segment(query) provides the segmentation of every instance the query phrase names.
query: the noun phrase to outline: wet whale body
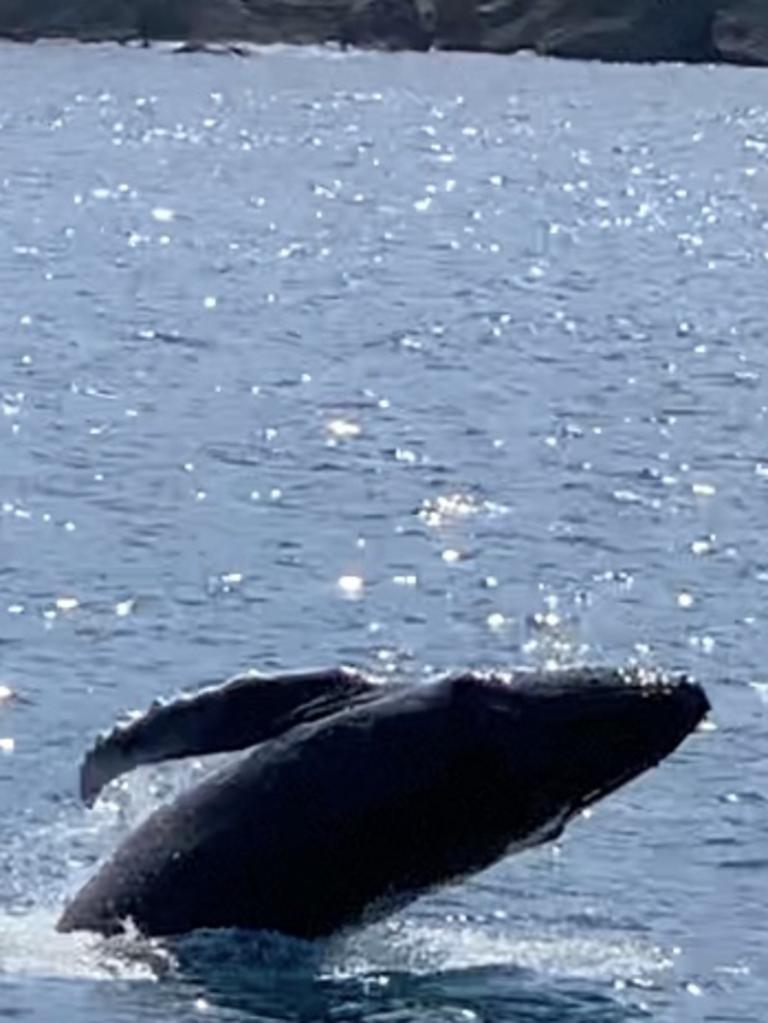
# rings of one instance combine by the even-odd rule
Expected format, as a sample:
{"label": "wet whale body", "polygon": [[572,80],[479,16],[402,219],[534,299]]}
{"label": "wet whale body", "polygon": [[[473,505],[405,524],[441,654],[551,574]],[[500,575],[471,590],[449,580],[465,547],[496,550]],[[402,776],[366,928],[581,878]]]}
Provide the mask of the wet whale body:
{"label": "wet whale body", "polygon": [[134,767],[171,758],[247,749],[247,753],[156,811],[132,833],[67,906],[57,928],[118,934],[129,921],[146,935],[172,935],[200,928],[268,929],[310,938],[383,916],[433,888],[482,870],[511,851],[556,838],[573,815],[661,761],[695,728],[709,708],[699,685],[655,671],[599,668],[549,671],[460,672],[418,685],[381,684],[346,668],[282,676],[246,675],[161,706],[100,738],[84,760],[81,772],[82,797],[90,804],[108,782]]}

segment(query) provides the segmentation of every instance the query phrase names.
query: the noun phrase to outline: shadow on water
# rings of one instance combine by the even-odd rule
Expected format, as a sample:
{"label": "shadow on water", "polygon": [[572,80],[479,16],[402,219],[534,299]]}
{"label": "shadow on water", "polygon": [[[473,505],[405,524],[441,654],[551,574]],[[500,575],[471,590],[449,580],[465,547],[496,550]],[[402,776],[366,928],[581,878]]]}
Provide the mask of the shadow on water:
{"label": "shadow on water", "polygon": [[277,935],[209,932],[186,937],[173,943],[174,973],[185,986],[192,986],[205,1005],[234,1012],[244,1019],[300,1021],[378,1021],[390,1023],[477,1020],[553,1023],[617,1023],[642,1017],[646,1014],[603,993],[594,982],[548,977],[514,963],[427,968],[424,964],[411,969],[406,961],[396,967],[396,959],[409,957],[396,947],[380,948],[384,965],[356,955],[355,937],[342,942],[302,942]]}
{"label": "shadow on water", "polygon": [[389,950],[382,950],[387,967],[347,960],[347,950],[334,949],[333,942],[301,942],[277,935],[237,932],[207,932],[167,942],[149,942],[137,938],[102,941],[91,936],[47,936],[42,952],[16,950],[29,961],[0,970],[0,1015],[32,1022],[51,1018],[40,1011],[39,996],[42,990],[63,1009],[60,1019],[119,1020],[172,1018],[180,1023],[210,1019],[222,1023],[322,1023],[463,1023],[474,1020],[498,1023],[621,1023],[649,1017],[646,1011],[606,994],[597,981],[547,976],[514,963],[428,969],[394,968]]}

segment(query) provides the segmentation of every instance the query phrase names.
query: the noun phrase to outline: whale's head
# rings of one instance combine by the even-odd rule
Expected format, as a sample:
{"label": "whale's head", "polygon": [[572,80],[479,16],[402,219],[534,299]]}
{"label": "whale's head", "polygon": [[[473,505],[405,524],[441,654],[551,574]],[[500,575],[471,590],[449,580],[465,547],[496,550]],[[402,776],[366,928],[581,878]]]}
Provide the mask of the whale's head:
{"label": "whale's head", "polygon": [[706,695],[699,685],[683,677],[673,677],[659,671],[637,668],[621,669],[576,669],[455,676],[454,683],[463,720],[469,724],[489,777],[495,777],[509,802],[511,827],[522,835],[540,834],[540,842],[559,834],[567,819],[665,759],[697,727],[710,709]]}

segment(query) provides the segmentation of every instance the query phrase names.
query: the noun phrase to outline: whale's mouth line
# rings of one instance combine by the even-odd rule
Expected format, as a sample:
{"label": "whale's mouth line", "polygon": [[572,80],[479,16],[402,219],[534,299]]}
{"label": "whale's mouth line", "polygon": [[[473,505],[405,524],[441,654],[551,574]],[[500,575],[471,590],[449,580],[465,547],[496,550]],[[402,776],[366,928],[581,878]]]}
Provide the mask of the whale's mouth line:
{"label": "whale's mouth line", "polygon": [[[658,755],[646,757],[625,769],[602,785],[597,786],[587,792],[576,800],[572,810],[567,817],[568,821],[595,803],[601,801],[607,796],[624,786],[635,778],[640,776],[663,761],[668,754],[661,751]],[[693,730],[694,735],[716,730],[717,726],[709,711],[696,726]]]}
{"label": "whale's mouth line", "polygon": [[659,759],[649,758],[649,759],[620,773],[604,785],[594,788],[576,800],[567,818],[569,820],[576,816],[592,805],[603,800],[607,796],[621,788],[630,781],[658,763]]}

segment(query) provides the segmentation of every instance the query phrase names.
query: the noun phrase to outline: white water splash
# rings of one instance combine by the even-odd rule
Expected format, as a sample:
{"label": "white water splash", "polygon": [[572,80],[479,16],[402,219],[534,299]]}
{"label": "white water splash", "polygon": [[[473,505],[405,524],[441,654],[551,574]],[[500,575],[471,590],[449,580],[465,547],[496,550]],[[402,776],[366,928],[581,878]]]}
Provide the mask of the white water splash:
{"label": "white water splash", "polygon": [[110,939],[87,933],[60,934],[55,931],[58,909],[36,909],[24,914],[0,913],[0,976],[29,976],[61,979],[122,980],[156,980],[172,967],[172,958],[160,944],[132,936]]}
{"label": "white water splash", "polygon": [[365,931],[337,945],[325,966],[332,977],[357,976],[396,971],[424,975],[493,967],[523,970],[546,976],[608,982],[633,980],[669,970],[675,962],[658,947],[615,933],[586,936],[543,928],[539,931],[516,930],[511,922],[508,929],[488,928],[479,925],[463,925],[452,922],[439,926],[408,918],[393,920]]}
{"label": "white water splash", "polygon": [[174,956],[164,944],[132,933],[109,939],[88,933],[58,934],[54,928],[65,903],[127,835],[157,807],[233,757],[227,754],[200,760],[191,760],[155,768],[143,768],[111,784],[92,810],[71,807],[50,822],[12,837],[4,849],[0,865],[4,870],[9,897],[7,905],[0,905],[0,976],[28,976],[56,978],[155,980],[174,969]]}

